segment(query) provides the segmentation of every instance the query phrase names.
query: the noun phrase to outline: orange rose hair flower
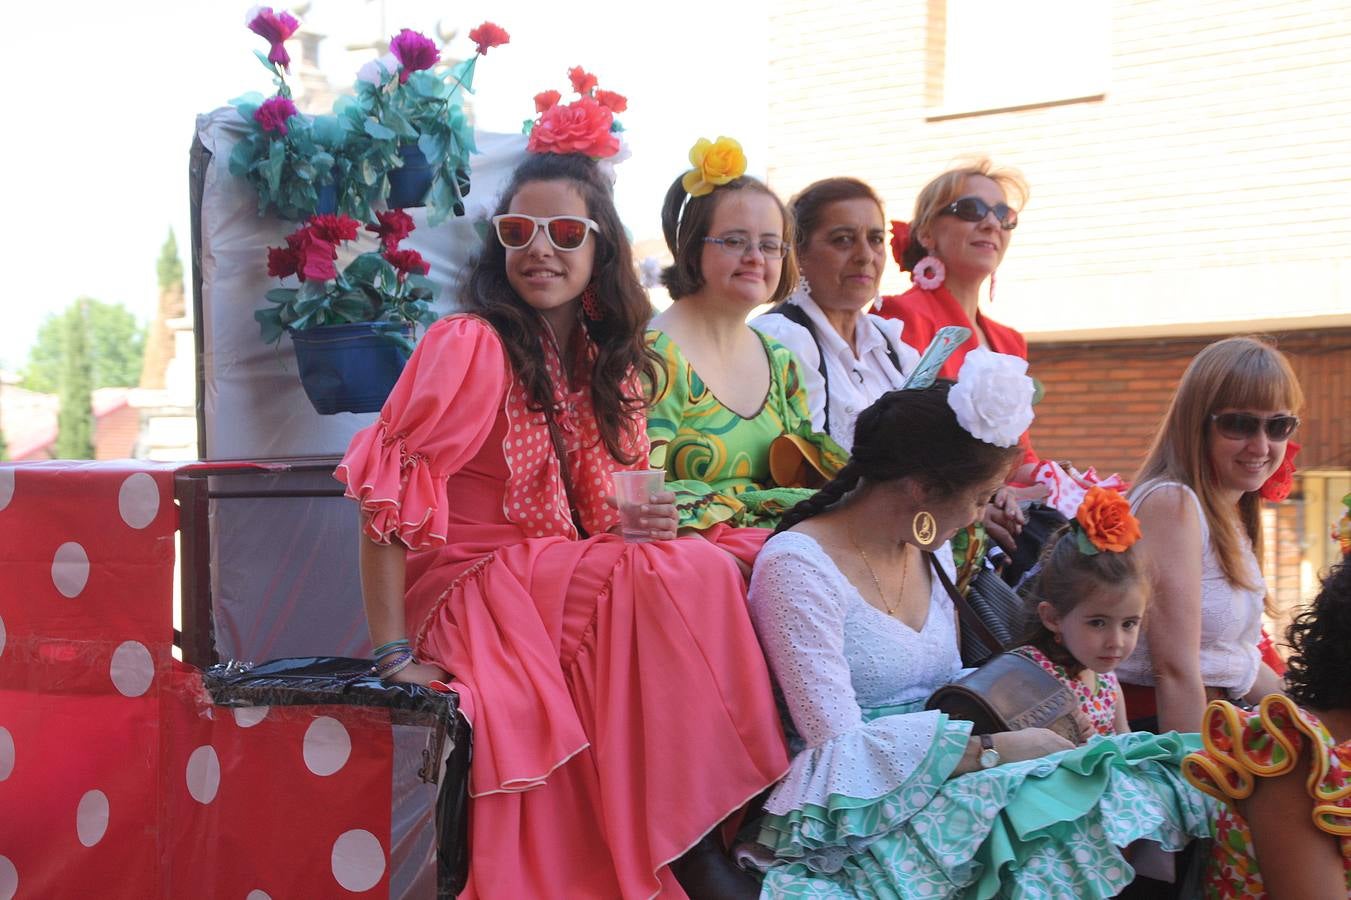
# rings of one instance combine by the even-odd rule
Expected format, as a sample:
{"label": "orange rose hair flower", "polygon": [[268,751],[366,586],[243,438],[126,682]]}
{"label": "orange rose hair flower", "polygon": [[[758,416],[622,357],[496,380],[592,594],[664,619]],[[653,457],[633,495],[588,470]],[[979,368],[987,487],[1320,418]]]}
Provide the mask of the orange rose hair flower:
{"label": "orange rose hair flower", "polygon": [[1113,552],[1122,552],[1130,548],[1141,536],[1140,524],[1131,512],[1129,502],[1118,492],[1107,488],[1093,487],[1088,490],[1076,513],[1074,522],[1079,548],[1084,553],[1092,555],[1102,551]]}

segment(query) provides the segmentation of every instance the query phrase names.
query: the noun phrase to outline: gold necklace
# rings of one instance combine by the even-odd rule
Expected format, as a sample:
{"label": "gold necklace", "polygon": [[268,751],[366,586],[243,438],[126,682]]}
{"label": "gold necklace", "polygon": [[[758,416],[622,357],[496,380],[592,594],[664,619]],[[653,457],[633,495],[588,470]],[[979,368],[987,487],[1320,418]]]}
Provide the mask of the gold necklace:
{"label": "gold necklace", "polygon": [[[853,528],[853,521],[851,517],[847,527],[847,533],[852,544],[862,559],[873,581],[879,597],[888,616],[895,617],[896,609],[889,604],[878,577],[866,553],[856,539]],[[903,543],[903,559],[902,576],[898,599],[898,609],[900,600],[904,595],[904,590],[908,569],[909,556]]]}

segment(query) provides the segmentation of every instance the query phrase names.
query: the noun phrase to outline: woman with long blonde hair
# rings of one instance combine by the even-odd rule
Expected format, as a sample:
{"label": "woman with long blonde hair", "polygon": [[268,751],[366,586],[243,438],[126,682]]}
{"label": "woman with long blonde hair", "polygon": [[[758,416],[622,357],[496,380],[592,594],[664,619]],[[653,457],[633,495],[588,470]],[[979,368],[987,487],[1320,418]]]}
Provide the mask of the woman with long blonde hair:
{"label": "woman with long blonde hair", "polygon": [[1154,600],[1136,651],[1117,671],[1127,686],[1126,697],[1133,724],[1151,730],[1197,731],[1208,698],[1257,698],[1281,688],[1280,677],[1261,661],[1258,648],[1266,590],[1261,571],[1260,491],[1283,464],[1304,396],[1289,361],[1274,346],[1250,337],[1235,337],[1211,344],[1197,355],[1184,374],[1129,497],[1144,534],[1139,546],[1150,572]]}

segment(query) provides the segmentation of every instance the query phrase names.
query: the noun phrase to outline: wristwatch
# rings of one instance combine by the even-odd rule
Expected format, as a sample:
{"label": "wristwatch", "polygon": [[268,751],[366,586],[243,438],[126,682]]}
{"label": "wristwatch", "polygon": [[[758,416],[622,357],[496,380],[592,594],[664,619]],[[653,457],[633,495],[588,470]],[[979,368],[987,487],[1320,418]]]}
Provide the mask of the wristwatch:
{"label": "wristwatch", "polygon": [[988,769],[998,766],[1001,762],[1001,758],[999,752],[994,748],[992,735],[986,734],[981,734],[979,738],[981,749],[978,759],[979,765],[981,769]]}

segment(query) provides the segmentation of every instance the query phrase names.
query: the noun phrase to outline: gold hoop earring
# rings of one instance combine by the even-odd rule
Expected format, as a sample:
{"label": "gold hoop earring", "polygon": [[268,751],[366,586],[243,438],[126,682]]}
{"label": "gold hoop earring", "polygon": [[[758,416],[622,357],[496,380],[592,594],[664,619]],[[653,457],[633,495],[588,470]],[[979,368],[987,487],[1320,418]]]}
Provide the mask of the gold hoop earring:
{"label": "gold hoop earring", "polygon": [[934,543],[936,536],[936,521],[933,515],[925,509],[916,513],[912,521],[912,530],[916,543],[926,548]]}

